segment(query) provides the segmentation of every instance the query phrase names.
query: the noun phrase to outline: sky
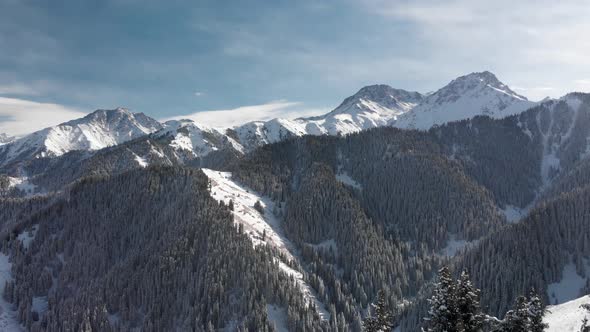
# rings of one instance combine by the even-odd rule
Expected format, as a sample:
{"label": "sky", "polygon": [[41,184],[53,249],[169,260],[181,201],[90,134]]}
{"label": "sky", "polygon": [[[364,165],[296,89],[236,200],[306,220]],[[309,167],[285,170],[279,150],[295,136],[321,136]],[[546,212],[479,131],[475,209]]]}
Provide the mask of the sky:
{"label": "sky", "polygon": [[467,0],[288,0],[217,0],[167,1],[145,0],[60,0],[50,1],[0,0],[0,132],[20,135],[100,109],[123,107],[163,120],[178,117],[189,117],[213,126],[233,125],[252,120],[276,117],[293,117],[325,113],[366,85],[382,83],[398,88],[423,92],[436,90],[457,77],[468,73],[489,70],[515,91],[533,100],[539,100],[546,96],[558,97],[572,91],[590,91],[590,6],[586,0],[497,0],[493,1]]}

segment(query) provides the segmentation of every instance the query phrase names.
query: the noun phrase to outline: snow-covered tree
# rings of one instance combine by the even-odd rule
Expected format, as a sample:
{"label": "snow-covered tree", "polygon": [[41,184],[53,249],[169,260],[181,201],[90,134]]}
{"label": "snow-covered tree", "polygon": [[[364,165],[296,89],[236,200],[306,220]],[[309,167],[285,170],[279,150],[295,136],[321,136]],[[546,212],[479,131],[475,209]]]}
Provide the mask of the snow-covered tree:
{"label": "snow-covered tree", "polygon": [[378,293],[377,303],[372,304],[375,316],[369,316],[365,319],[363,323],[364,331],[371,332],[383,332],[390,331],[393,326],[393,319],[391,311],[387,302],[385,291],[381,290]]}
{"label": "snow-covered tree", "polygon": [[431,298],[429,299],[430,309],[428,313],[429,317],[425,319],[428,332],[452,332],[459,331],[457,327],[458,320],[459,318],[457,304],[456,285],[454,280],[452,279],[450,271],[445,265],[439,271],[439,279],[435,286],[434,292]]}
{"label": "snow-covered tree", "polygon": [[473,286],[467,272],[463,271],[457,283],[457,291],[456,295],[457,299],[457,306],[459,322],[459,330],[466,332],[476,332],[480,331],[484,323],[484,316],[481,311],[479,299],[480,290]]}

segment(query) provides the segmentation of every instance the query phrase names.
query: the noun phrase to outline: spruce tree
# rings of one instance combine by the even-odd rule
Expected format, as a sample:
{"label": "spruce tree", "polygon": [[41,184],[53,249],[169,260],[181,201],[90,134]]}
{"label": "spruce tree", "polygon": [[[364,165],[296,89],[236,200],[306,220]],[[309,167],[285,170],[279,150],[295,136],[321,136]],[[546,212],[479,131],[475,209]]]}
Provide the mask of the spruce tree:
{"label": "spruce tree", "polygon": [[368,316],[363,322],[364,331],[371,332],[383,332],[390,331],[393,326],[392,320],[393,320],[392,314],[388,305],[385,293],[382,289],[378,293],[377,303],[371,305],[374,307],[375,317]]}
{"label": "spruce tree", "polygon": [[528,313],[528,304],[524,296],[520,296],[516,299],[515,307],[507,312],[503,321],[502,320],[500,331],[505,332],[529,332]]}
{"label": "spruce tree", "polygon": [[429,299],[430,309],[428,315],[430,316],[424,320],[426,320],[426,331],[431,332],[457,332],[458,313],[457,306],[456,286],[451,276],[449,269],[445,266],[439,270],[439,279],[435,286],[434,292],[431,298]]}
{"label": "spruce tree", "polygon": [[466,332],[476,332],[480,331],[484,323],[484,316],[481,311],[479,299],[480,290],[473,286],[466,271],[463,271],[457,283],[457,307],[459,319],[459,330]]}
{"label": "spruce tree", "polygon": [[[590,332],[590,325],[589,321],[587,317],[584,317],[582,321],[582,325],[580,328],[580,332]],[[580,306],[582,308],[589,312],[590,312],[590,304],[584,304]]]}
{"label": "spruce tree", "polygon": [[530,323],[529,330],[532,332],[542,332],[549,326],[543,322],[543,318],[547,310],[546,309],[539,296],[533,288],[530,294],[528,308],[528,312]]}

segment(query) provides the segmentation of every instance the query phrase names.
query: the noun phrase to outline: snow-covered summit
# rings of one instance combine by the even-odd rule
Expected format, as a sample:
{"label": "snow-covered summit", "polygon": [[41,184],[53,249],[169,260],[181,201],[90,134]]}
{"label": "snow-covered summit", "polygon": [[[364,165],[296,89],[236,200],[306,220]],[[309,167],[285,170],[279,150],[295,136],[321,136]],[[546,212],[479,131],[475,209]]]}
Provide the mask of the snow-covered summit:
{"label": "snow-covered summit", "polygon": [[423,94],[393,88],[387,85],[372,85],[364,87],[353,95],[347,98],[336,108],[330,112],[320,116],[290,120],[286,119],[274,119],[267,121],[258,121],[250,122],[232,129],[236,134],[238,139],[246,149],[251,149],[265,144],[277,142],[292,137],[307,135],[344,135],[376,127],[387,125],[389,121],[396,119],[399,115],[409,111],[423,100]]}
{"label": "snow-covered summit", "polygon": [[8,163],[16,159],[21,160],[33,158],[59,156],[74,150],[97,150],[131,140],[156,131],[163,127],[160,123],[142,113],[133,113],[123,107],[112,110],[98,110],[84,117],[70,121],[32,133],[5,145],[0,148],[0,165]]}
{"label": "snow-covered summit", "polygon": [[163,129],[154,134],[157,136],[171,136],[170,146],[177,151],[188,153],[195,157],[203,157],[211,152],[225,148],[232,148],[242,153],[243,147],[234,139],[216,129],[198,124],[191,120],[184,119],[182,120],[173,120],[165,122]]}
{"label": "snow-covered summit", "polygon": [[503,83],[499,81],[495,75],[488,71],[468,74],[457,78],[441,89],[425,97],[421,103],[408,112],[402,115],[396,120],[390,122],[394,127],[405,128],[428,129],[434,125],[441,124],[452,121],[471,118],[478,115],[485,115],[496,118],[500,118],[522,112],[537,104],[530,101],[525,97],[516,93]]}
{"label": "snow-covered summit", "polygon": [[386,125],[389,121],[394,120],[400,115],[409,111],[417,105],[423,100],[424,96],[417,92],[413,92],[400,89],[395,89],[387,85],[380,84],[363,87],[355,94],[347,98],[336,108],[332,111],[324,115],[310,118],[301,119],[314,124],[318,127],[323,128],[322,132],[329,135],[347,134],[370,128]]}

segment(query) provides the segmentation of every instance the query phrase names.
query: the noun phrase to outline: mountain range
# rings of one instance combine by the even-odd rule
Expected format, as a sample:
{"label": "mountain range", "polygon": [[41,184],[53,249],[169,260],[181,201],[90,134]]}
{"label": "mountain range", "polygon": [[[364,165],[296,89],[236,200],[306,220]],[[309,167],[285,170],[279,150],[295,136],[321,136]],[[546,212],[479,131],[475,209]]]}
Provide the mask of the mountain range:
{"label": "mountain range", "polygon": [[4,144],[0,149],[0,167],[6,168],[36,158],[55,157],[74,150],[95,151],[149,134],[174,136],[171,147],[195,157],[204,157],[210,152],[229,148],[241,153],[247,152],[263,145],[305,135],[346,135],[368,129],[384,126],[426,130],[433,126],[481,115],[499,118],[522,112],[536,104],[515,93],[489,72],[480,72],[459,77],[434,93],[426,95],[381,85],[365,86],[330,112],[321,116],[293,119],[274,119],[267,121],[256,121],[225,129],[213,128],[189,120],[173,121],[161,123],[141,113],[134,113],[122,108],[111,110],[98,110],[82,118],[38,131],[15,140],[1,139]]}
{"label": "mountain range", "polygon": [[535,289],[544,303],[553,305],[545,319],[551,332],[577,329],[587,313],[578,307],[589,302],[590,282],[590,94],[571,93],[557,99],[532,102],[512,91],[488,71],[461,76],[436,92],[424,94],[378,85],[364,87],[330,112],[318,117],[256,121],[230,128],[214,128],[188,120],[159,121],[124,109],[104,110],[7,142],[0,150],[0,327],[38,331],[87,330],[124,331],[362,331],[362,321],[372,314],[372,305],[383,296],[397,331],[420,331],[430,310],[429,303],[440,267],[448,266],[455,277],[467,270],[474,286],[482,290],[477,296],[483,311],[498,323],[513,307],[517,298]]}

